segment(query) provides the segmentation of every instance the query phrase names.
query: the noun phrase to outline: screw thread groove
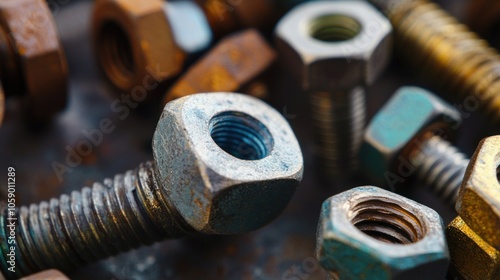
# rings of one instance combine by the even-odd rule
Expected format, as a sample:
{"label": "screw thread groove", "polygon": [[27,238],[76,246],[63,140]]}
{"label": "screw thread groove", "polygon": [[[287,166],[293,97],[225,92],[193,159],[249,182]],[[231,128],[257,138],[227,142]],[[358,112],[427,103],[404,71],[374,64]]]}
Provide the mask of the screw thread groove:
{"label": "screw thread groove", "polygon": [[344,179],[358,169],[359,162],[358,156],[363,137],[363,131],[365,123],[365,116],[366,112],[364,91],[360,88],[356,88],[348,93],[342,92],[335,93],[323,92],[315,92],[310,95],[310,100],[313,123],[317,140],[317,151],[326,174],[330,177]]}
{"label": "screw thread groove", "polygon": [[396,49],[414,65],[421,69],[425,69],[427,75],[435,82],[437,86],[451,94],[456,94],[458,98],[463,100],[465,107],[470,106],[470,111],[475,111],[479,105],[493,121],[500,121],[500,59],[497,52],[464,25],[459,22],[435,4],[424,1],[402,1],[398,3],[394,1],[382,4],[380,0],[371,0],[386,12],[392,22],[396,32]]}
{"label": "screw thread groove", "polygon": [[413,165],[417,168],[416,175],[420,182],[431,188],[433,192],[437,194],[445,202],[453,206],[455,205],[460,187],[469,161],[465,156],[447,142],[437,136],[433,136],[426,140],[418,147],[410,158]]}
{"label": "screw thread groove", "polygon": [[10,214],[6,204],[0,204],[0,225],[1,257],[3,274],[10,278],[29,274],[50,268],[55,268],[65,271],[70,271],[78,266],[144,245],[150,244],[163,238],[180,236],[188,230],[182,220],[165,201],[160,189],[156,182],[153,164],[148,162],[140,165],[135,171],[129,171],[122,175],[116,175],[113,180],[107,179],[102,183],[94,183],[91,188],[85,187],[79,192],[75,191],[68,195],[64,194],[58,199],[54,198],[49,201],[17,208],[15,212],[16,222],[15,234],[16,248],[16,275],[6,269],[4,259],[9,251],[7,241],[11,231],[8,227]]}

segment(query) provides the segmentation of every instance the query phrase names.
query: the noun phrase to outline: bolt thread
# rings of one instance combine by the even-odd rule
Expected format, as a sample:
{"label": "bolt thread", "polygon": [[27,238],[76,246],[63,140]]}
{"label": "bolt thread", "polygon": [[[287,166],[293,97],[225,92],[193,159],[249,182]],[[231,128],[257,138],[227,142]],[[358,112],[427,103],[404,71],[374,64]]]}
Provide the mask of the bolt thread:
{"label": "bolt thread", "polygon": [[311,110],[315,132],[317,140],[317,153],[322,162],[322,168],[327,176],[336,179],[345,179],[355,172],[358,168],[359,164],[358,154],[363,137],[363,131],[365,123],[365,116],[366,112],[364,91],[359,87],[347,93],[343,92],[332,93],[326,92],[315,92],[310,95]]}
{"label": "bolt thread", "polygon": [[7,241],[10,234],[8,226],[10,213],[5,204],[0,205],[0,226],[1,252],[0,261],[4,275],[16,277],[51,268],[69,271],[79,266],[144,245],[150,244],[165,238],[179,236],[186,232],[184,224],[179,223],[180,219],[165,200],[155,179],[154,167],[150,161],[139,166],[136,170],[127,172],[123,175],[116,175],[113,180],[107,179],[102,183],[94,183],[92,187],[84,187],[80,192],[74,191],[70,195],[66,195],[26,207],[17,208],[15,212],[16,222],[15,234],[16,248],[16,275],[7,271],[5,259],[9,250]]}
{"label": "bolt thread", "polygon": [[434,136],[427,139],[417,147],[410,158],[412,163],[416,168],[416,176],[420,182],[426,185],[444,201],[449,205],[454,206],[457,200],[459,191],[469,160],[448,142],[437,136]]}
{"label": "bolt thread", "polygon": [[397,39],[396,48],[401,55],[406,57],[412,64],[420,69],[424,69],[429,78],[441,89],[455,95],[464,102],[464,106],[471,111],[475,111],[480,105],[485,114],[495,121],[500,121],[500,70],[500,60],[498,53],[465,26],[435,4],[422,0],[405,1],[385,0],[370,0],[387,14],[394,26]]}

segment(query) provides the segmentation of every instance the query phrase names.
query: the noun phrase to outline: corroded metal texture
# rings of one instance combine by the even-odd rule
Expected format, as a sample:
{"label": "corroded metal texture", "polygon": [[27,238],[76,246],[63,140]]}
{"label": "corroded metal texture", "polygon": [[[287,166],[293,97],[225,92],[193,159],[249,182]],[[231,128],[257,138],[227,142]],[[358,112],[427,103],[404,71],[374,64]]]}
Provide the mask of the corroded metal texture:
{"label": "corroded metal texture", "polygon": [[276,54],[272,48],[256,30],[251,29],[228,36],[222,40],[202,58],[193,65],[187,71],[171,88],[167,93],[164,102],[165,104],[170,101],[177,98],[200,92],[234,91],[252,94],[250,84],[263,75],[269,68],[275,60]]}
{"label": "corroded metal texture", "polygon": [[310,92],[311,109],[315,122],[316,136],[318,145],[317,154],[322,161],[325,173],[329,177],[339,179],[347,177],[357,169],[359,148],[362,141],[363,128],[365,123],[365,98],[364,87],[373,83],[386,67],[391,53],[391,23],[371,5],[360,1],[319,1],[306,3],[298,6],[281,19],[275,30],[276,44],[282,55],[283,63],[299,81],[303,89]]}
{"label": "corroded metal texture", "polygon": [[17,95],[22,96],[25,113],[34,121],[42,121],[48,119],[65,107],[67,98],[67,69],[66,60],[62,46],[59,41],[57,29],[51,13],[45,1],[41,0],[8,0],[0,2],[0,51],[1,63],[0,72],[4,89],[8,95]]}
{"label": "corroded metal texture", "polygon": [[289,202],[302,177],[303,167],[302,153],[294,134],[284,118],[276,111],[261,101],[248,96],[229,93],[209,94],[198,94],[173,101],[166,106],[158,124],[153,140],[154,161],[141,164],[137,169],[82,189],[49,201],[11,210],[4,202],[0,207],[0,239],[5,241],[10,234],[9,217],[15,216],[20,221],[15,229],[17,268],[15,274],[8,270],[5,258],[10,249],[7,242],[1,242],[0,265],[3,273],[10,279],[53,267],[67,272],[84,264],[166,238],[178,237],[187,233],[224,234],[244,233],[258,229],[276,218]]}
{"label": "corroded metal texture", "polygon": [[435,279],[443,279],[446,274],[449,261],[449,255],[442,221],[439,215],[432,209],[404,197],[376,187],[366,186],[352,189],[329,198],[323,204],[318,228],[316,256],[323,267],[338,279],[421,279],[422,273],[433,271]]}
{"label": "corroded metal texture", "polygon": [[361,150],[361,159],[366,172],[376,181],[393,190],[414,175],[418,178],[420,183],[428,187],[450,205],[454,205],[468,161],[444,139],[453,139],[461,122],[459,112],[431,93],[420,88],[412,87],[403,87],[397,91],[387,104],[376,114],[366,129],[364,140]]}

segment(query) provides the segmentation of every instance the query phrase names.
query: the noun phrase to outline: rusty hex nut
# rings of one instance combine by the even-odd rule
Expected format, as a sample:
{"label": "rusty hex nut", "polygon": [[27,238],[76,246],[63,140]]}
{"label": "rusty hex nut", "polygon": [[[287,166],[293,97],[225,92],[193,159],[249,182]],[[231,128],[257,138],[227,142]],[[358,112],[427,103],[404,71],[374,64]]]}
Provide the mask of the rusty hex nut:
{"label": "rusty hex nut", "polygon": [[261,100],[243,94],[212,93],[208,94],[196,94],[174,100],[166,105],[153,138],[153,152],[158,184],[170,187],[162,189],[169,202],[177,211],[184,221],[198,232],[210,234],[229,234],[249,232],[265,225],[277,216],[288,203],[302,177],[303,169],[303,159],[299,144],[287,122],[281,114]]}
{"label": "rusty hex nut", "polygon": [[363,166],[369,176],[381,183],[388,183],[388,173],[397,170],[398,157],[403,156],[407,161],[411,152],[418,141],[427,136],[429,132],[450,138],[455,137],[452,128],[460,124],[460,113],[444,101],[424,89],[413,87],[401,87],[393,96],[380,110],[373,118],[366,129],[360,155]]}
{"label": "rusty hex nut", "polygon": [[95,0],[92,18],[92,26],[94,46],[99,61],[108,79],[120,90],[131,91],[134,87],[149,83],[146,79],[154,79],[162,83],[179,73],[183,66],[185,56],[175,43],[171,28],[164,11],[163,1],[157,0],[140,1],[136,0]]}
{"label": "rusty hex nut", "polygon": [[463,220],[474,232],[494,248],[500,251],[500,185],[497,177],[500,160],[500,136],[494,136],[482,140],[478,146],[467,168],[459,194],[456,210]]}
{"label": "rusty hex nut", "polygon": [[421,279],[423,273],[432,274],[438,279],[443,279],[447,271],[449,256],[442,220],[434,210],[391,192],[373,186],[364,186],[355,188],[336,195],[326,200],[323,204],[317,234],[316,256],[322,266],[332,275],[340,279]]}
{"label": "rusty hex nut", "polygon": [[275,31],[277,47],[282,54],[283,61],[301,83],[305,90],[322,91],[350,90],[356,86],[371,84],[382,72],[388,62],[391,53],[392,39],[391,34],[392,30],[390,22],[378,11],[371,5],[362,1],[314,1],[299,5],[282,18],[278,24]]}
{"label": "rusty hex nut", "polygon": [[44,0],[6,0],[0,2],[0,48],[2,64],[1,72],[3,85],[7,95],[23,95],[26,114],[34,120],[46,120],[65,107],[67,98],[67,68],[66,59],[58,37],[57,28],[50,10]]}
{"label": "rusty hex nut", "polygon": [[274,51],[256,30],[251,29],[231,35],[224,39],[194,65],[190,67],[187,71],[172,87],[168,92],[165,98],[164,104],[170,101],[177,98],[200,92],[216,92],[220,91],[227,92],[244,92],[243,88],[253,81],[269,68],[275,59],[276,55]]}
{"label": "rusty hex nut", "polygon": [[463,220],[459,215],[447,226],[446,231],[452,265],[450,272],[452,278],[457,277],[460,279],[500,279],[500,251],[494,248],[486,242],[471,229]]}

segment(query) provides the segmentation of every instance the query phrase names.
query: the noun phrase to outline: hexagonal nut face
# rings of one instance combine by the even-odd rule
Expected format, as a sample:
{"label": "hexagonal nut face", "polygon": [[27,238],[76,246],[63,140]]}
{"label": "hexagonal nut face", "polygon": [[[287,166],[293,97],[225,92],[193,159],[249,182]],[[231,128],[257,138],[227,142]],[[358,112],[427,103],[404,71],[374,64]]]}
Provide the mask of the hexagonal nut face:
{"label": "hexagonal nut face", "polygon": [[238,91],[253,81],[272,65],[276,56],[275,52],[256,30],[250,29],[229,36],[221,41],[207,54],[187,71],[172,87],[168,92],[165,98],[165,104],[171,100],[199,92]]}
{"label": "hexagonal nut face", "polygon": [[373,118],[366,129],[360,153],[362,164],[367,174],[380,183],[393,187],[394,177],[401,176],[397,168],[402,164],[410,164],[409,160],[412,151],[419,148],[421,141],[432,134],[441,136],[445,139],[454,139],[456,129],[460,126],[460,115],[458,111],[428,91],[414,87],[401,87],[394,95],[380,110]]}
{"label": "hexagonal nut face", "polygon": [[446,235],[449,247],[452,265],[451,266],[450,272],[459,279],[500,279],[500,251],[491,246],[480,237],[458,216],[446,227]]}
{"label": "hexagonal nut face", "polygon": [[494,136],[482,140],[470,161],[465,174],[459,194],[456,209],[462,218],[472,230],[489,244],[500,251],[500,235],[497,233],[500,228],[500,185],[497,178],[500,162],[500,136]]}
{"label": "hexagonal nut face", "polygon": [[[163,8],[163,2],[159,0],[140,1],[136,0],[96,0],[94,6],[92,20],[92,25],[94,48],[105,74],[114,86],[125,91],[130,91],[139,86],[150,88],[153,80],[162,83],[181,72],[185,57],[184,53],[177,46]],[[154,88],[161,88],[157,84]]]}
{"label": "hexagonal nut face", "polygon": [[380,75],[387,64],[391,53],[392,40],[390,23],[382,14],[369,4],[362,1],[317,1],[300,5],[287,14],[278,24],[275,32],[277,46],[282,54],[283,61],[301,82],[305,90],[328,91],[351,89],[356,86],[370,84]]}
{"label": "hexagonal nut face", "polygon": [[447,270],[449,257],[443,225],[440,216],[433,210],[401,196],[372,186],[355,188],[332,197],[323,203],[318,229],[316,256],[323,267],[341,279],[420,279],[422,273],[430,273],[443,280]]}
{"label": "hexagonal nut face", "polygon": [[228,93],[213,93],[211,94],[197,94],[175,100],[166,105],[153,138],[153,150],[158,177],[165,196],[189,225],[200,232],[215,234],[230,234],[248,232],[261,227],[271,221],[282,211],[289,201],[302,177],[303,169],[303,160],[301,151],[293,132],[287,122],[277,111],[258,99],[240,94]]}
{"label": "hexagonal nut face", "polygon": [[67,96],[67,65],[63,49],[59,41],[57,29],[51,13],[45,1],[41,0],[6,0],[0,2],[0,25],[2,36],[2,41],[7,41],[5,46],[9,54],[6,62],[8,69],[3,81],[10,84],[5,88],[11,96],[10,90],[15,91],[15,94],[25,93],[26,99],[24,103],[27,107],[27,114],[35,120],[41,120],[49,118],[65,107]]}

